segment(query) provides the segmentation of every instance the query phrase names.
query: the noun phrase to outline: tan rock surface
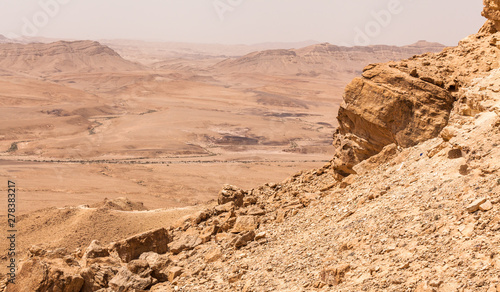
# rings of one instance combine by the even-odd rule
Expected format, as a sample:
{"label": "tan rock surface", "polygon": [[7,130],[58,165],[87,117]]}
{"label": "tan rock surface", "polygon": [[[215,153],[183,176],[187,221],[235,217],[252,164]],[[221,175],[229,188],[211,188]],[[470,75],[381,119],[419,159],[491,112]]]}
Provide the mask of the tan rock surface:
{"label": "tan rock surface", "polygon": [[[334,136],[334,144],[336,151],[333,161],[336,172],[344,176],[353,173],[353,166],[378,153],[386,146],[393,143],[401,147],[410,147],[439,135],[448,124],[452,109],[463,115],[472,116],[479,113],[483,110],[477,99],[470,96],[466,98],[464,93],[474,78],[486,76],[499,66],[498,57],[500,50],[496,44],[497,36],[489,31],[481,31],[480,33],[463,39],[456,48],[447,48],[441,53],[420,55],[403,61],[369,65],[364,70],[362,77],[356,78],[345,88],[344,101],[339,110],[338,119],[339,127]],[[448,132],[444,134],[446,138],[452,138]],[[455,105],[455,99],[460,102]]]}
{"label": "tan rock surface", "polygon": [[128,262],[139,257],[143,252],[155,252],[161,254],[168,252],[168,243],[170,242],[170,238],[168,232],[165,228],[160,228],[155,230],[150,231],[137,235],[131,237],[121,241],[111,244],[109,248],[110,254],[115,255],[125,262]]}

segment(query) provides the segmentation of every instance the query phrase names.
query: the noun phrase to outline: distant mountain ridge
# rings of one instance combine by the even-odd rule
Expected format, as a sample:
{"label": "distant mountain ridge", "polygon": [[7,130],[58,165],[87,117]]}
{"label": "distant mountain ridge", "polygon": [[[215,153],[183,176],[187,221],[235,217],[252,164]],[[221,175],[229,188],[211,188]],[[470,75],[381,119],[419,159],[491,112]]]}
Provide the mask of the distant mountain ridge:
{"label": "distant mountain ridge", "polygon": [[399,47],[395,46],[381,45],[349,47],[338,46],[327,43],[313,45],[298,49],[290,49],[266,50],[251,53],[239,58],[234,58],[225,60],[213,66],[215,70],[222,70],[226,72],[241,73],[254,73],[256,72],[270,74],[291,75],[308,75],[312,76],[323,75],[334,75],[338,73],[361,73],[362,68],[368,63],[376,63],[402,59],[428,52],[438,52],[445,48],[445,46],[437,43],[432,43],[424,41],[420,41],[411,45]]}
{"label": "distant mountain ridge", "polygon": [[137,70],[143,68],[143,66],[124,59],[120,55],[110,48],[94,41],[76,41],[72,42],[62,41],[51,43],[32,43],[28,44],[6,43],[0,44],[0,68],[12,72],[19,72],[36,75],[47,75],[61,72],[65,73],[74,72],[91,72],[124,71]]}

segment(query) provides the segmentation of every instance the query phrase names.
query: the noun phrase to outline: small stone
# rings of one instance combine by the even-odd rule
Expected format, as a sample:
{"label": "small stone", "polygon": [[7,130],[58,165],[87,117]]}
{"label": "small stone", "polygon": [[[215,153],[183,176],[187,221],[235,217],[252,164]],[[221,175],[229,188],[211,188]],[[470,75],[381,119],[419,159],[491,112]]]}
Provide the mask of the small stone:
{"label": "small stone", "polygon": [[156,253],[152,252],[146,252],[148,253],[143,253],[140,257],[141,260],[146,260],[149,266],[152,270],[152,276],[157,279],[161,282],[164,282],[168,280],[167,270],[168,264],[169,266],[170,261],[169,257],[166,255],[160,255]]}
{"label": "small stone", "polygon": [[252,205],[257,203],[257,197],[253,196],[245,196],[243,200],[243,205],[246,206]]}
{"label": "small stone", "polygon": [[475,224],[473,223],[467,225],[463,225],[459,227],[459,231],[466,237],[469,237],[473,235],[474,234]]}
{"label": "small stone", "polygon": [[391,252],[395,250],[396,250],[396,246],[392,245],[390,245],[384,250],[387,252]]}
{"label": "small stone", "polygon": [[405,283],[405,280],[402,278],[393,278],[392,280],[391,278],[391,283],[397,285],[404,283]]}
{"label": "small stone", "polygon": [[233,233],[237,233],[255,230],[259,225],[257,218],[253,216],[241,216],[237,218],[233,228],[231,231]]}
{"label": "small stone", "polygon": [[228,280],[229,283],[234,283],[240,280],[240,279],[242,275],[237,273],[232,273],[234,274],[229,275],[227,280]]}
{"label": "small stone", "polygon": [[236,238],[240,237],[236,234],[230,233],[218,233],[215,237],[215,242],[220,245],[224,246],[230,243],[235,242]]}
{"label": "small stone", "polygon": [[220,250],[220,249],[217,248],[209,252],[205,255],[205,260],[208,264],[209,263],[215,262],[222,258],[223,255],[222,254]]}
{"label": "small stone", "polygon": [[165,292],[176,291],[175,288],[172,288],[171,284],[167,283],[160,283],[151,287],[150,291],[153,292]]}
{"label": "small stone", "polygon": [[172,242],[168,245],[170,250],[173,254],[178,254],[183,251],[186,250],[191,250],[195,248],[197,246],[203,243],[199,236],[200,235],[195,232],[194,232],[190,234],[184,234],[178,239]]}
{"label": "small stone", "polygon": [[399,268],[401,269],[406,269],[410,267],[410,263],[408,262],[406,263]]}
{"label": "small stone", "polygon": [[463,157],[463,154],[461,149],[453,149],[448,152],[448,158],[451,159],[457,159]]}
{"label": "small stone", "polygon": [[148,262],[145,260],[137,259],[139,260],[133,260],[127,264],[127,269],[128,267],[129,271],[142,277],[145,277],[151,273]]}
{"label": "small stone", "polygon": [[479,209],[482,211],[488,211],[492,209],[493,207],[493,203],[492,205],[491,201],[486,201],[486,202],[480,205],[479,204]]}
{"label": "small stone", "polygon": [[324,282],[317,280],[319,281],[317,281],[313,284],[313,288],[321,289],[322,288],[326,285]]}
{"label": "small stone", "polygon": [[332,285],[337,285],[341,283],[342,282],[346,272],[350,271],[350,266],[349,264],[346,264],[335,267],[333,267],[327,268],[322,270],[320,274],[320,281],[324,283],[331,286]]}
{"label": "small stone", "polygon": [[205,243],[211,240],[213,235],[214,235],[217,233],[218,227],[217,227],[213,225],[212,226],[206,227],[201,233],[199,237],[201,239],[202,243]]}
{"label": "small stone", "polygon": [[440,134],[441,138],[445,141],[449,141],[456,136],[456,132],[453,129],[449,128],[444,128]]}
{"label": "small stone", "polygon": [[255,232],[253,231],[248,231],[241,236],[237,238],[234,244],[235,249],[236,248],[239,248],[243,246],[247,245],[247,243],[254,240],[255,236]]}
{"label": "small stone", "polygon": [[232,211],[234,208],[234,201],[233,203],[232,201],[225,204],[216,206],[214,209],[217,215],[223,213]]}
{"label": "small stone", "polygon": [[467,175],[469,172],[469,166],[466,164],[462,164],[464,165],[461,165],[459,169],[459,173],[462,175]]}
{"label": "small stone", "polygon": [[173,267],[168,270],[168,281],[172,283],[175,279],[181,275],[183,271],[183,269],[179,267]]}
{"label": "small stone", "polygon": [[265,215],[265,211],[260,208],[256,206],[253,206],[249,208],[247,212],[248,215],[256,216],[260,216]]}
{"label": "small stone", "polygon": [[[113,277],[109,283],[109,287],[114,291],[135,291],[139,290],[140,291],[145,289],[153,283],[153,279],[149,275],[145,275],[145,277],[142,277],[133,273],[126,267],[122,267],[117,274]],[[70,290],[73,291],[80,291],[78,290]],[[69,291],[68,289],[64,291]]]}
{"label": "small stone", "polygon": [[261,232],[255,235],[255,240],[258,241],[258,240],[266,238],[267,235],[266,232]]}
{"label": "small stone", "polygon": [[430,281],[429,282],[429,286],[434,287],[440,287],[443,282],[443,281],[435,279]]}
{"label": "small stone", "polygon": [[479,206],[486,202],[486,200],[485,198],[481,198],[479,199],[478,199],[473,202],[466,207],[466,210],[470,213],[477,212],[475,211],[479,210]]}
{"label": "small stone", "polygon": [[414,291],[417,292],[435,292],[436,290],[436,289],[430,286],[428,282],[421,282]]}
{"label": "small stone", "polygon": [[109,252],[108,249],[102,246],[99,241],[95,240],[93,240],[89,246],[85,251],[83,258],[88,259],[103,257],[105,257],[109,256]]}

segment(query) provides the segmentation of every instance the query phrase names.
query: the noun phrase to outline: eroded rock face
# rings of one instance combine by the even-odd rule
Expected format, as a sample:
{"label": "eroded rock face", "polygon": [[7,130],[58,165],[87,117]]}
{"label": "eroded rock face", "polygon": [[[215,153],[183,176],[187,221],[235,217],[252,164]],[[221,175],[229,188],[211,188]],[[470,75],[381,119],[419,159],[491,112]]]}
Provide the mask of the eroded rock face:
{"label": "eroded rock face", "polygon": [[338,116],[339,128],[335,136],[335,145],[337,150],[334,160],[334,164],[338,173],[345,175],[354,173],[352,167],[364,160],[378,153],[386,146],[394,143],[403,147],[408,147],[437,136],[446,125],[453,106],[454,99],[450,92],[443,87],[443,83],[430,78],[423,80],[414,74],[402,71],[392,64],[379,64],[366,67],[361,78],[354,79],[346,88],[344,96],[344,102],[340,107]]}
{"label": "eroded rock face", "polygon": [[490,22],[496,30],[496,31],[500,30],[500,0],[483,0],[484,5],[484,9],[483,10],[482,15],[488,19],[489,19],[489,23],[488,23],[484,26],[487,26]]}
{"label": "eroded rock face", "polygon": [[500,45],[500,0],[484,0],[483,16],[489,19],[478,34],[472,35],[460,41],[458,47],[448,48],[437,54],[428,53],[405,60],[383,64],[373,64],[366,67],[361,77],[354,79],[346,88],[343,101],[338,114],[339,127],[334,136],[334,144],[336,152],[332,161],[332,165],[338,179],[356,173],[353,169],[355,165],[377,154],[386,146],[391,144],[405,148],[438,136],[448,123],[451,112],[456,110],[460,115],[473,116],[483,111],[479,104],[481,97],[473,98],[465,94],[465,90],[475,79],[486,76],[499,67]]}
{"label": "eroded rock face", "polygon": [[154,230],[140,234],[118,242],[113,244],[109,249],[111,254],[119,257],[122,261],[127,262],[139,258],[140,255],[145,252],[155,252],[159,254],[165,254],[168,250],[168,243],[170,242],[170,238],[168,232],[165,228],[159,228],[161,229]]}
{"label": "eroded rock face", "polygon": [[75,292],[79,292],[83,286],[85,280],[78,273],[78,268],[69,266],[61,259],[47,259],[31,258],[24,263],[21,268],[18,275],[18,280],[15,285],[8,285],[6,291],[10,292],[37,291],[52,291]]}

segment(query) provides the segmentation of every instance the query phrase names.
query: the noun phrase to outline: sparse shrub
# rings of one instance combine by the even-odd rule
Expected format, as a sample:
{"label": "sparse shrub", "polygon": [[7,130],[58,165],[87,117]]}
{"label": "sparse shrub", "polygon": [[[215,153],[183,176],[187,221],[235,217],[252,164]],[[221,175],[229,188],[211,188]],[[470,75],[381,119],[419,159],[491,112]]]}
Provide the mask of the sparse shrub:
{"label": "sparse shrub", "polygon": [[10,147],[7,151],[8,152],[14,152],[18,150],[18,142],[13,142]]}

